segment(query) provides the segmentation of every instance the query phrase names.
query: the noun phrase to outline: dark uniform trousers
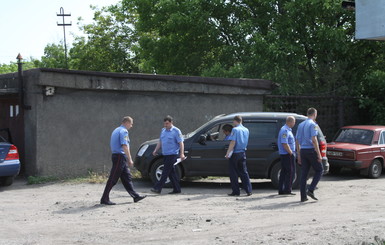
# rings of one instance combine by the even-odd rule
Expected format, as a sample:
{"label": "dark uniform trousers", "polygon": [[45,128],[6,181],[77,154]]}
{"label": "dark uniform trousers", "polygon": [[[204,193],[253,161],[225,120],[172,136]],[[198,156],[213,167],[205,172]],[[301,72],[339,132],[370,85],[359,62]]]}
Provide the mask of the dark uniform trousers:
{"label": "dark uniform trousers", "polygon": [[295,155],[286,154],[282,154],[281,156],[280,154],[281,160],[281,170],[279,180],[279,192],[282,193],[290,193],[292,190],[292,185],[296,170],[295,161]]}
{"label": "dark uniform trousers", "polygon": [[134,198],[139,196],[139,194],[134,191],[133,183],[132,180],[132,176],[127,166],[127,160],[125,155],[123,154],[112,154],[112,161],[113,165],[103,194],[102,199],[104,201],[109,201],[109,194],[113,186],[115,186],[119,178],[121,179],[123,185],[128,193]]}
{"label": "dark uniform trousers", "polygon": [[247,194],[252,192],[252,188],[246,164],[246,156],[245,152],[241,152],[243,153],[233,153],[229,160],[229,173],[232,191],[232,195],[233,194],[239,195],[240,193],[238,178],[240,177],[242,182],[242,185]]}
{"label": "dark uniform trousers", "polygon": [[178,155],[164,155],[164,162],[163,160],[164,165],[161,178],[160,179],[154,186],[154,189],[157,190],[161,191],[168,177],[170,179],[173,189],[174,192],[180,192],[181,190],[178,177],[177,176],[174,164],[177,161]]}
{"label": "dark uniform trousers", "polygon": [[322,165],[317,159],[317,154],[315,150],[313,149],[301,149],[301,172],[302,170],[301,177],[300,191],[301,193],[301,199],[306,199],[307,197],[306,191],[307,181],[307,177],[311,166],[315,171],[315,175],[314,173],[313,179],[308,189],[310,191],[314,191],[317,185],[321,178],[323,170],[323,166]]}

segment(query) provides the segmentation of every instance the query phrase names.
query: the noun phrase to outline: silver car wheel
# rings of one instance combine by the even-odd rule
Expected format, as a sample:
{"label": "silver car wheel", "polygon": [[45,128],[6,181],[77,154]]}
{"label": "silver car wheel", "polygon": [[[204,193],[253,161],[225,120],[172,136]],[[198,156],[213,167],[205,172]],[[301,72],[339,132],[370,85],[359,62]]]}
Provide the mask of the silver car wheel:
{"label": "silver car wheel", "polygon": [[[163,172],[164,165],[160,165],[156,170],[155,172],[156,178],[158,181],[160,180]],[[169,183],[170,181],[170,180],[168,177],[165,183]]]}

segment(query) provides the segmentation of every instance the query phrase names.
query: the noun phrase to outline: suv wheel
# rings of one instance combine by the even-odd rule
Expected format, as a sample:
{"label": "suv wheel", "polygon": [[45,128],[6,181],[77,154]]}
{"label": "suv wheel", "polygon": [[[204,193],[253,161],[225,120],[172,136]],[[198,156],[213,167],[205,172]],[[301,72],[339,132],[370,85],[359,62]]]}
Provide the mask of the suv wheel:
{"label": "suv wheel", "polygon": [[[157,181],[159,181],[162,175],[163,169],[164,168],[163,159],[161,158],[157,160],[156,160],[154,164],[152,166],[150,172],[150,178],[154,185]],[[179,165],[175,166],[176,174],[179,181],[181,178],[181,170]],[[164,187],[168,187],[166,188],[172,187],[171,182],[169,178],[167,178]]]}
{"label": "suv wheel", "polygon": [[381,176],[382,170],[382,164],[379,159],[375,159],[370,166],[368,170],[369,170],[368,173],[369,178],[377,178]]}
{"label": "suv wheel", "polygon": [[6,177],[2,177],[1,180],[2,181],[0,181],[3,186],[8,186],[12,185],[14,178],[13,176],[10,176]]}
{"label": "suv wheel", "polygon": [[[273,185],[277,190],[279,186],[279,178],[281,171],[281,163],[279,162],[277,162],[272,168],[270,176]],[[295,189],[299,187],[299,175],[300,177],[299,168],[297,164],[296,166],[296,170],[293,181],[292,185],[292,189]]]}

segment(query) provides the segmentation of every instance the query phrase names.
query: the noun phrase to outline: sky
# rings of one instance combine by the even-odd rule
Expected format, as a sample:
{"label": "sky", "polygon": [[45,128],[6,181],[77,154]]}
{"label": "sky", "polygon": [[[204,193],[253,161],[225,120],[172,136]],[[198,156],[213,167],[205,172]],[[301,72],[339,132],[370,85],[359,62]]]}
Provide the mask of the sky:
{"label": "sky", "polygon": [[121,0],[16,0],[0,0],[0,64],[9,64],[11,61],[16,63],[16,58],[19,52],[26,61],[31,57],[39,59],[44,55],[44,49],[47,44],[52,43],[58,43],[63,40],[63,27],[57,26],[57,22],[62,23],[62,17],[55,16],[60,12],[62,6],[66,14],[68,13],[72,15],[65,18],[66,23],[72,22],[72,26],[66,27],[66,33],[67,45],[70,45],[74,39],[74,35],[79,37],[82,33],[77,26],[78,17],[82,17],[84,23],[92,23],[93,13],[89,5],[94,5],[100,8],[106,6],[118,3]]}

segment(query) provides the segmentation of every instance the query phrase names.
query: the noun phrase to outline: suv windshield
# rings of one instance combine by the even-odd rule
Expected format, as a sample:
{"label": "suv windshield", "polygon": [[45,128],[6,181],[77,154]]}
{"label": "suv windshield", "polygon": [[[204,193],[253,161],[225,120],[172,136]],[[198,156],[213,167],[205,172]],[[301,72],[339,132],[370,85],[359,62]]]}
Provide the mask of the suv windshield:
{"label": "suv windshield", "polygon": [[189,133],[184,136],[185,138],[189,138],[196,134],[196,133],[200,131],[210,124],[211,124],[213,120],[221,117],[225,115],[226,114],[223,114],[216,116],[212,119],[201,126],[192,132]]}
{"label": "suv windshield", "polygon": [[372,140],[374,133],[373,131],[361,129],[357,129],[345,128],[346,129],[341,129],[337,134],[334,141],[336,142],[349,143],[371,145]]}

